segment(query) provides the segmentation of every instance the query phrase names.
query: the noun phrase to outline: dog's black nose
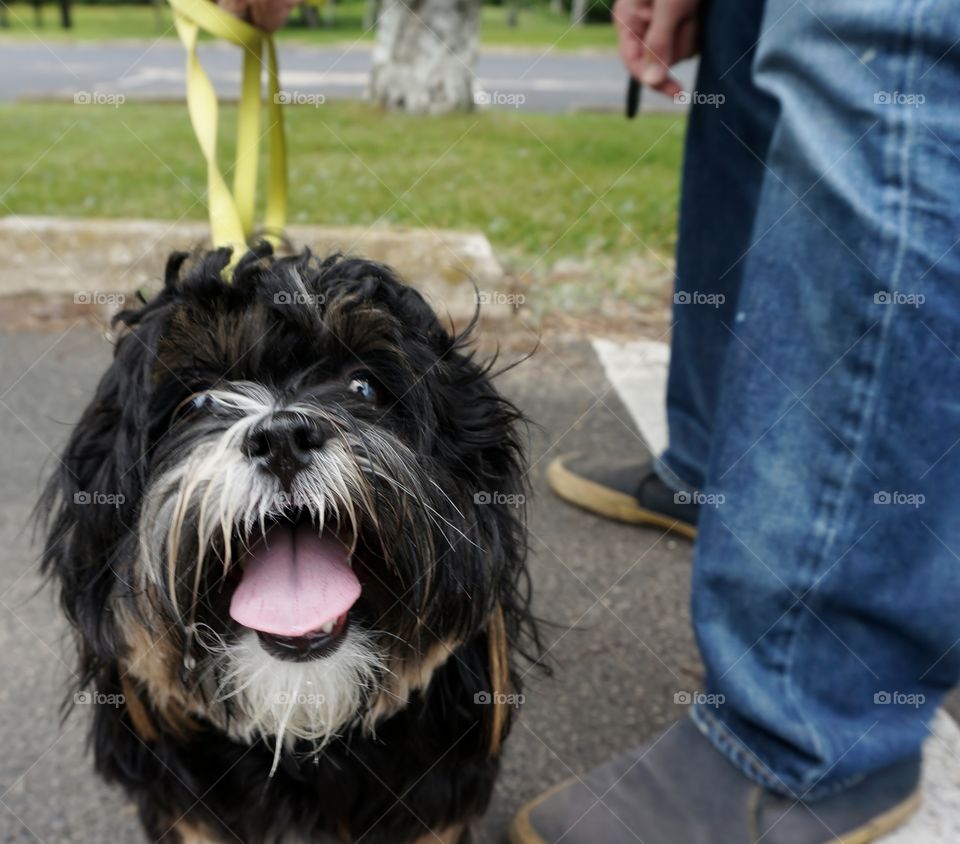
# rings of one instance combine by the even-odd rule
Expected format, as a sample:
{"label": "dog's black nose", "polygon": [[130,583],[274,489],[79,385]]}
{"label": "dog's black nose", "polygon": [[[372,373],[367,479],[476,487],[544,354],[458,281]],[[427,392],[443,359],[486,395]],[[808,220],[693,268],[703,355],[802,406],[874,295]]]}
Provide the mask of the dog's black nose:
{"label": "dog's black nose", "polygon": [[321,421],[290,412],[280,412],[257,424],[249,432],[241,448],[245,455],[256,460],[279,479],[285,491],[289,489],[296,474],[310,465],[313,452],[321,448],[326,440],[326,430]]}

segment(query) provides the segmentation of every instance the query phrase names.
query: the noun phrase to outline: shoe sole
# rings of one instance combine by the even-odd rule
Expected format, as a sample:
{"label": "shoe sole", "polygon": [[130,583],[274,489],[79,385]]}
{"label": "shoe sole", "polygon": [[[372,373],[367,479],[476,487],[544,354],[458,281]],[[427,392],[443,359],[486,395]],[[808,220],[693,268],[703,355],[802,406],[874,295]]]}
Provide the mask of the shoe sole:
{"label": "shoe sole", "polygon": [[531,812],[559,792],[567,788],[577,781],[577,777],[571,777],[553,786],[546,791],[523,806],[516,814],[509,828],[508,835],[510,844],[549,844],[536,831],[530,820]]}
{"label": "shoe sole", "polygon": [[921,792],[917,790],[901,803],[875,817],[857,829],[842,835],[836,840],[834,844],[867,844],[896,829],[908,820],[918,809],[921,803]]}
{"label": "shoe sole", "polygon": [[603,517],[627,523],[655,527],[680,535],[691,540],[696,538],[697,530],[696,526],[641,507],[632,496],[604,486],[576,474],[565,467],[562,458],[555,458],[548,467],[545,475],[549,485],[558,496],[569,503]]}
{"label": "shoe sole", "polygon": [[[921,792],[917,790],[901,803],[873,818],[860,827],[822,844],[868,844],[898,828],[916,812],[921,802]],[[511,824],[508,835],[510,844],[550,844],[536,832],[530,818],[531,813],[542,804],[577,781],[577,777],[572,777],[557,784],[525,805],[518,811]]]}

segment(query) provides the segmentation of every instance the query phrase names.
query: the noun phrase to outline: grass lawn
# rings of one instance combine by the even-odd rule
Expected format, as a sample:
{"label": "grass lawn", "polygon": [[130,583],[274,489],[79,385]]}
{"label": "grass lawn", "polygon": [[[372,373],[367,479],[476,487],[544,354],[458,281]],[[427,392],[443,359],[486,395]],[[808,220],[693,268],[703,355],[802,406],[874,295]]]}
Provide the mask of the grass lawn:
{"label": "grass lawn", "polygon": [[[358,102],[286,109],[290,160],[290,220],[315,224],[406,225],[483,230],[501,253],[532,264],[585,255],[630,256],[650,250],[669,255],[674,241],[683,119],[672,115],[648,116],[630,123],[616,115],[536,115],[489,112],[428,119],[386,113]],[[0,213],[109,217],[204,218],[205,170],[183,105],[126,103],[120,106],[28,105],[0,106],[0,124],[17,127],[15,132],[0,133]],[[231,161],[235,110],[226,107],[221,117],[224,163]]]}
{"label": "grass lawn", "polygon": [[[72,30],[60,29],[58,8],[52,3],[44,3],[41,28],[36,25],[33,6],[23,3],[14,3],[9,6],[10,27],[0,31],[1,36],[34,37],[34,33],[45,39],[105,40],[112,38],[137,38],[176,37],[169,8],[165,4],[159,11],[150,5],[99,6],[73,4],[74,26]],[[482,14],[482,43],[492,46],[521,46],[572,50],[589,48],[614,49],[617,41],[611,24],[596,24],[572,27],[567,16],[553,14],[546,8],[531,9],[521,13],[519,26],[507,27],[503,8],[484,6]],[[312,30],[304,27],[295,12],[292,22],[279,33],[280,39],[310,43],[333,43],[360,39],[372,41],[373,31],[364,31],[362,23],[364,3],[357,0],[346,0],[337,4],[336,20],[333,25]]]}

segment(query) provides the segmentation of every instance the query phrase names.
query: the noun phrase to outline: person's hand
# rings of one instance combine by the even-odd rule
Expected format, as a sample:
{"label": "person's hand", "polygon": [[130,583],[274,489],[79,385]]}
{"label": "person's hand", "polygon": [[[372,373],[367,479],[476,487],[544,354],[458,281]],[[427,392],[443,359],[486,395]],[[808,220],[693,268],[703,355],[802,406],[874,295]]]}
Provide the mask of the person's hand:
{"label": "person's hand", "polygon": [[260,29],[271,33],[280,28],[286,21],[293,10],[299,4],[299,0],[217,0],[219,6],[238,17],[251,23]]}
{"label": "person's hand", "polygon": [[698,53],[700,0],[616,0],[613,10],[613,16],[618,32],[620,55],[628,71],[645,85],[673,97],[683,89],[669,72],[669,68],[680,60],[690,57]]}

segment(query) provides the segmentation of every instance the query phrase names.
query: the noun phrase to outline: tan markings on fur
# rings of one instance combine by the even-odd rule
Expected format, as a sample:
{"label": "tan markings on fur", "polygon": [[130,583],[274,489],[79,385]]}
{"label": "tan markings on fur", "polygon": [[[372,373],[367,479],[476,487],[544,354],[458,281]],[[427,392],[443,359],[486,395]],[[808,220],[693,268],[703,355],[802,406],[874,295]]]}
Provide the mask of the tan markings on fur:
{"label": "tan markings on fur", "polygon": [[503,614],[501,606],[497,605],[488,622],[488,639],[492,701],[492,713],[489,750],[491,757],[499,754],[508,717],[509,704],[506,697],[510,690],[509,653]]}
{"label": "tan markings on fur", "polygon": [[442,830],[435,830],[417,839],[413,844],[458,844],[464,834],[465,825],[458,824]]}
{"label": "tan markings on fur", "polygon": [[158,737],[158,733],[151,719],[147,710],[134,687],[134,685],[128,677],[122,677],[121,686],[124,697],[124,701],[135,732],[145,742],[154,742]]}
{"label": "tan markings on fur", "polygon": [[180,819],[174,824],[173,829],[179,836],[180,844],[217,844],[223,839],[219,839],[210,834],[203,826],[188,820]]}
{"label": "tan markings on fur", "polygon": [[[141,686],[149,698],[156,715],[171,732],[182,738],[192,732],[196,726],[188,711],[191,707],[177,676],[180,657],[168,635],[155,636],[135,620],[130,614],[121,609],[117,613],[117,628],[126,646],[120,663],[121,681],[124,685]],[[132,697],[137,700],[152,729],[157,731],[135,689]],[[131,718],[135,717],[131,710]]]}
{"label": "tan markings on fur", "polygon": [[392,669],[385,681],[381,692],[364,721],[364,725],[369,729],[373,729],[376,723],[405,708],[412,694],[416,691],[424,689],[429,685],[433,675],[450,657],[455,649],[461,643],[450,640],[433,644],[420,660],[405,660]]}

